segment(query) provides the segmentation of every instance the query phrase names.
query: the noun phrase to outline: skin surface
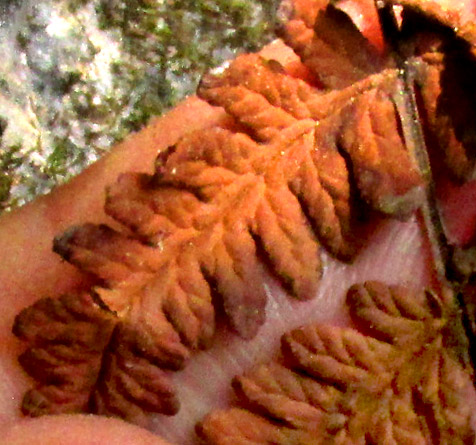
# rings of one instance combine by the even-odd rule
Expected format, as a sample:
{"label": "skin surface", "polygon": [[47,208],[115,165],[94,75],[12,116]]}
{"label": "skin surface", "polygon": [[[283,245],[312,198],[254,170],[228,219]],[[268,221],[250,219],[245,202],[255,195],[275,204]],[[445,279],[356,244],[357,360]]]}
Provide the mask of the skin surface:
{"label": "skin surface", "polygon": [[[176,142],[181,135],[188,131],[209,126],[226,118],[221,110],[215,109],[192,97],[160,119],[154,121],[143,131],[130,137],[110,154],[66,185],[18,210],[0,218],[0,243],[3,259],[0,271],[0,297],[2,304],[0,315],[0,401],[0,437],[7,444],[74,444],[87,445],[103,443],[120,444],[165,444],[147,431],[120,421],[90,416],[55,416],[39,419],[22,419],[19,408],[23,393],[32,384],[15,360],[24,347],[10,332],[15,315],[23,308],[43,296],[57,296],[71,289],[87,286],[89,277],[81,274],[51,251],[53,236],[65,230],[68,226],[87,221],[112,223],[102,211],[105,185],[113,183],[119,172],[131,170],[151,172],[157,152]],[[192,356],[189,366],[175,377],[183,407],[176,417],[154,416],[149,429],[172,443],[193,443],[193,426],[211,409],[226,406],[231,393],[229,383],[231,378],[261,361],[272,358],[282,332],[312,321],[334,322],[341,325],[350,323],[343,302],[346,289],[357,281],[372,279],[421,287],[434,283],[427,246],[417,216],[407,222],[381,221],[373,229],[366,247],[351,266],[336,262],[324,253],[325,271],[317,297],[303,304],[290,299],[272,276],[267,279],[269,299],[266,322],[255,339],[247,343],[220,329],[211,350]],[[266,55],[276,57],[305,77],[306,72],[292,56],[278,44],[266,49]]]}

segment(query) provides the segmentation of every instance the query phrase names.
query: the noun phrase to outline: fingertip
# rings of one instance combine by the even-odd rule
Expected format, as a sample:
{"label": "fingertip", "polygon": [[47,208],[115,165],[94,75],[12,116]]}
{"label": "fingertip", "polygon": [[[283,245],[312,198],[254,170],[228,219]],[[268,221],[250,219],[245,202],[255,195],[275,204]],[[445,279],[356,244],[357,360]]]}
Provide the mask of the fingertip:
{"label": "fingertip", "polygon": [[63,445],[67,444],[82,445],[101,445],[106,443],[110,445],[172,445],[159,437],[144,429],[117,419],[91,415],[56,415],[30,419],[23,419],[4,428],[2,443],[10,445],[29,445],[33,443],[39,445]]}

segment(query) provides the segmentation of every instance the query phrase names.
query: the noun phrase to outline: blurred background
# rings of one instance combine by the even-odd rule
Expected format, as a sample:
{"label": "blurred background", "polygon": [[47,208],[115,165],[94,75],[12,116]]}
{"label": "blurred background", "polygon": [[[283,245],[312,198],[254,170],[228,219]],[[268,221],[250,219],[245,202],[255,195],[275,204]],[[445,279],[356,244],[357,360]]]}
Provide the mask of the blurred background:
{"label": "blurred background", "polygon": [[0,212],[8,211],[76,175],[129,133],[138,130],[147,123],[151,116],[160,115],[187,95],[192,94],[203,72],[243,52],[256,50],[273,38],[275,11],[279,0],[43,0],[0,0]]}

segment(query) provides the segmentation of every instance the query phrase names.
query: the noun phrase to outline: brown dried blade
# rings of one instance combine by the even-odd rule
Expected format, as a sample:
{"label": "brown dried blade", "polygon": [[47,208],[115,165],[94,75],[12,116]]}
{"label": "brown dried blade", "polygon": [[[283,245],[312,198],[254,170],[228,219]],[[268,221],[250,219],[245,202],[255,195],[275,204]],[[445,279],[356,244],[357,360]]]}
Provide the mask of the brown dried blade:
{"label": "brown dried blade", "polygon": [[39,300],[33,305],[24,309],[16,318],[13,331],[16,336],[28,342],[30,347],[19,358],[20,363],[29,374],[34,375],[38,385],[27,392],[23,400],[22,411],[30,416],[82,412],[94,412],[100,414],[113,414],[135,423],[147,424],[147,413],[154,412],[173,414],[178,411],[178,402],[173,384],[167,369],[182,368],[185,351],[175,344],[175,350],[160,348],[160,342],[152,347],[153,342],[144,330],[140,332],[130,324],[120,322],[117,316],[99,306],[90,293],[66,294],[57,299],[45,298]]}
{"label": "brown dried blade", "polygon": [[[315,122],[315,141],[312,161],[318,170],[318,176],[324,187],[324,191],[336,201],[345,202],[347,206],[352,208],[352,196],[358,193],[368,205],[381,213],[405,220],[419,206],[421,199],[421,179],[412,164],[398,130],[398,118],[392,98],[397,74],[395,68],[389,68],[363,78],[338,90],[318,90],[277,70],[278,62],[267,61],[257,56],[248,55],[237,58],[224,73],[206,76],[199,87],[198,94],[214,105],[221,106],[258,139],[274,141],[283,129],[311,119]],[[340,223],[347,232],[355,231],[355,227],[349,227],[349,215],[339,214]],[[326,69],[329,76],[338,79],[343,73],[331,66]],[[333,24],[351,27],[348,22],[343,22],[339,16]],[[323,242],[335,254],[340,255],[333,246],[336,242],[331,240],[331,244]],[[357,190],[349,189],[347,182],[353,182]],[[319,237],[324,240],[329,237],[320,232]],[[292,91],[294,100],[287,100]],[[332,47],[332,54],[338,49]],[[333,176],[337,179],[329,180]]]}
{"label": "brown dried blade", "polygon": [[281,343],[281,356],[275,361],[260,365],[245,374],[234,379],[233,386],[238,399],[235,407],[210,413],[197,428],[198,434],[210,444],[260,444],[270,443],[282,445],[298,444],[407,444],[422,445],[430,443],[474,444],[474,414],[470,398],[475,396],[471,370],[459,362],[451,341],[451,329],[453,306],[440,304],[444,297],[428,291],[413,291],[400,286],[387,286],[379,282],[366,282],[350,287],[347,296],[347,302],[357,329],[345,328],[323,324],[308,325],[284,334]]}

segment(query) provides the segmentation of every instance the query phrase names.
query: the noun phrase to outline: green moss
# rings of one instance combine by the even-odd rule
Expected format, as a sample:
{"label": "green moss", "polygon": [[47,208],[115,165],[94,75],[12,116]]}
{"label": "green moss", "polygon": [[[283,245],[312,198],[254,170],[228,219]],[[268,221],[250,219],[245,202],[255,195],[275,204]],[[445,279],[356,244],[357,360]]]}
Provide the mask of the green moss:
{"label": "green moss", "polygon": [[4,202],[8,199],[10,195],[10,191],[12,180],[8,174],[4,172],[0,172],[0,202]]}
{"label": "green moss", "polygon": [[[25,25],[19,28],[14,44],[14,57],[0,69],[0,78],[5,80],[0,86],[0,100],[11,100],[14,107],[23,106],[23,123],[19,127],[31,129],[31,133],[20,141],[22,161],[19,167],[11,167],[0,186],[0,203],[7,208],[30,199],[36,194],[47,191],[55,184],[75,174],[132,131],[140,129],[152,116],[161,114],[185,96],[194,92],[201,76],[205,71],[242,51],[254,51],[272,38],[274,25],[270,18],[274,16],[278,0],[45,0],[32,6]],[[27,70],[26,83],[14,72],[2,72],[8,68],[20,70],[23,79]],[[0,149],[0,164],[4,161],[7,149],[3,145]],[[19,117],[10,115],[9,122]],[[8,187],[10,192],[1,194]]]}
{"label": "green moss", "polygon": [[[13,170],[21,165],[22,159],[19,155],[20,146],[14,145],[4,150],[0,153],[0,209],[4,208],[4,203],[10,199],[11,189],[13,182],[13,178],[11,174]],[[5,120],[0,119],[0,136],[6,128]]]}

